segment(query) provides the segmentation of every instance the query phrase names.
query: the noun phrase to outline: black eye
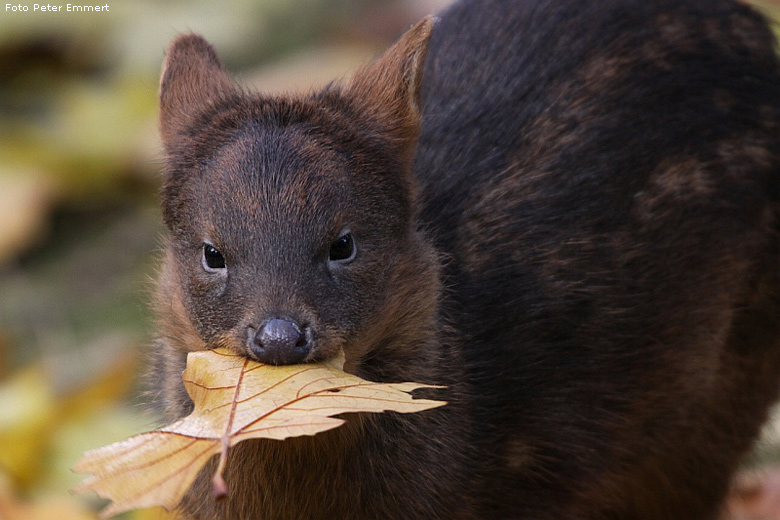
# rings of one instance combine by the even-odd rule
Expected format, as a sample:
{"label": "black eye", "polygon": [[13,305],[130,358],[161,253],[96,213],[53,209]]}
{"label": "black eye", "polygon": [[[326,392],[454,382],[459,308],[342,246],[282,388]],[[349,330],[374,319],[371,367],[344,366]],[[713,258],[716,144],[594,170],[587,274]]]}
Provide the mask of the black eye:
{"label": "black eye", "polygon": [[225,261],[223,256],[216,248],[209,244],[204,244],[203,249],[203,263],[204,267],[207,271],[211,271],[225,268]]}
{"label": "black eye", "polygon": [[354,259],[356,251],[354,239],[351,233],[347,232],[341,236],[331,244],[329,254],[329,260],[344,263],[348,262]]}

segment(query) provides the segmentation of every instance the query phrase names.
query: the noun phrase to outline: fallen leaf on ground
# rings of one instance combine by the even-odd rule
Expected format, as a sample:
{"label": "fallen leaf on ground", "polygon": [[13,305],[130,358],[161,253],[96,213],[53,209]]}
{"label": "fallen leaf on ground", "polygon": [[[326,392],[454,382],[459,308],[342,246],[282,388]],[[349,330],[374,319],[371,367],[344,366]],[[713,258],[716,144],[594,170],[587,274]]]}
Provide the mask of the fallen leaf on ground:
{"label": "fallen leaf on ground", "polygon": [[0,457],[0,470],[6,471],[16,487],[26,490],[33,485],[45,465],[51,432],[56,425],[55,419],[56,402],[54,393],[50,387],[49,379],[41,366],[32,366],[15,374],[8,380],[0,383]]}
{"label": "fallen leaf on ground", "polygon": [[251,361],[223,348],[189,354],[183,377],[185,386],[196,407],[192,414],[166,427],[85,453],[74,469],[78,472],[93,474],[76,489],[80,492],[91,490],[113,501],[100,515],[105,518],[131,509],[160,505],[171,511],[175,508],[206,462],[217,453],[221,457],[213,480],[215,497],[227,494],[226,484],[222,478],[229,448],[241,441],[254,438],[282,439],[304,435],[313,435],[342,425],[345,421],[333,415],[351,412],[390,412],[413,413],[441,406],[446,402],[414,398],[408,393],[416,389],[433,387],[415,383],[373,383],[342,371],[343,357],[328,363],[280,366],[271,366]]}
{"label": "fallen leaf on ground", "polygon": [[73,500],[59,497],[48,497],[34,501],[23,500],[12,490],[10,478],[2,473],[0,468],[0,519],[5,520],[95,520],[95,515],[80,504]]}
{"label": "fallen leaf on ground", "polygon": [[[59,443],[61,433],[86,420],[96,412],[114,403],[127,393],[135,378],[135,355],[129,354],[118,356],[98,372],[93,370],[76,384],[71,379],[59,384],[54,376],[61,376],[67,370],[61,370],[56,375],[53,369],[47,369],[47,363],[41,362],[17,371],[8,379],[0,381],[0,459],[0,470],[5,472],[14,490],[23,492],[42,491],[42,484],[61,484],[63,479],[67,480],[73,476],[69,469],[73,459],[72,455],[67,465],[57,464],[65,447]],[[59,360],[60,365],[71,360],[66,357]],[[1,514],[0,520],[6,520]]]}
{"label": "fallen leaf on ground", "polygon": [[50,210],[53,189],[49,180],[41,173],[20,167],[18,171],[9,172],[10,168],[6,167],[0,171],[0,183],[4,187],[0,191],[0,267],[9,262],[33,245],[45,234],[48,214]]}
{"label": "fallen leaf on ground", "polygon": [[780,520],[780,468],[770,468],[760,471],[749,471],[739,474],[735,480],[726,502],[725,512],[721,515],[721,520]]}

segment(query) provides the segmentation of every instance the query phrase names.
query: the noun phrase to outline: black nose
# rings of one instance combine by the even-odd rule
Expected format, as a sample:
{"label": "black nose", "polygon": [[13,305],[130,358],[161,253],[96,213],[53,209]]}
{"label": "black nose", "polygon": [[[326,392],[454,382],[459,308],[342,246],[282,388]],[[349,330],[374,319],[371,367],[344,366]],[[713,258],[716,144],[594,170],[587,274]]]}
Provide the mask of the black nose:
{"label": "black nose", "polygon": [[262,326],[255,334],[249,347],[260,362],[276,365],[302,363],[312,349],[308,327],[302,327],[295,321],[284,319],[271,319]]}

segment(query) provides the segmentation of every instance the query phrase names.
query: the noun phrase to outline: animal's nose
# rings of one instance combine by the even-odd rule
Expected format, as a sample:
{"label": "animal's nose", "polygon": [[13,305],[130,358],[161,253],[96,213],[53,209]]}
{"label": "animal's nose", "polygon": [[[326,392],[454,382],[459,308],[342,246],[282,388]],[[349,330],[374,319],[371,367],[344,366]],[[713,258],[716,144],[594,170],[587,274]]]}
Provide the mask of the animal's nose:
{"label": "animal's nose", "polygon": [[302,363],[311,350],[311,335],[306,327],[293,320],[285,319],[271,319],[258,329],[250,345],[252,352],[260,362],[276,365]]}

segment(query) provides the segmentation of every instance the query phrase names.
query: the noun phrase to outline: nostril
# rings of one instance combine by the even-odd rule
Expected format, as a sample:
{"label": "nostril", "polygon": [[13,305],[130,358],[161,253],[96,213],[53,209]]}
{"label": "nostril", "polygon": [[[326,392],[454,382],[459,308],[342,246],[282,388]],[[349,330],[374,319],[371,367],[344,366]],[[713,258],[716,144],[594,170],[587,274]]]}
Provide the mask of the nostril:
{"label": "nostril", "polygon": [[308,327],[304,327],[307,332],[303,331],[301,326],[295,321],[287,319],[271,319],[262,326],[255,334],[250,346],[253,352],[261,362],[277,365],[299,363],[305,359],[310,350]]}

